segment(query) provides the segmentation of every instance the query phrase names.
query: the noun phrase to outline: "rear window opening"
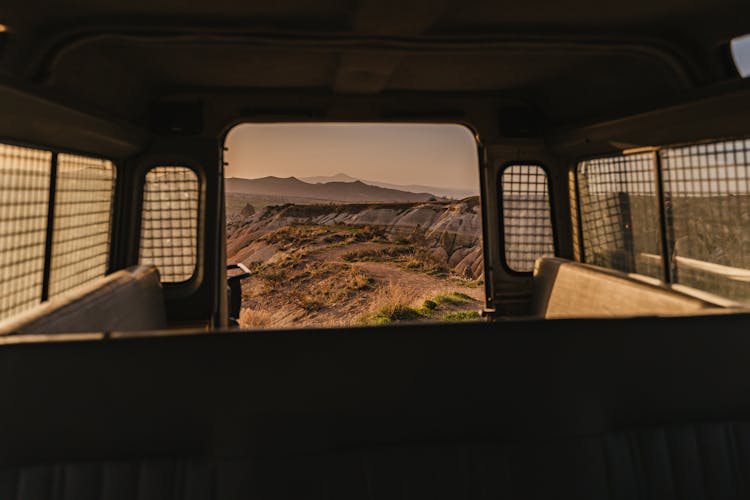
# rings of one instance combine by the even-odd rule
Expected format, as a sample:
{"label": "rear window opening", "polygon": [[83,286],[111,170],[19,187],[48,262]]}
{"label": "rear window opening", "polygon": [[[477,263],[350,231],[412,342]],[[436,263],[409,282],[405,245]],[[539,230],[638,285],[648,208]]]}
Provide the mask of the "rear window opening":
{"label": "rear window opening", "polygon": [[239,324],[246,328],[352,326],[412,321],[462,321],[479,319],[485,296],[477,143],[471,131],[460,125],[416,124],[245,124],[235,127],[226,138],[226,162],[227,262],[245,264],[252,272],[244,282]]}

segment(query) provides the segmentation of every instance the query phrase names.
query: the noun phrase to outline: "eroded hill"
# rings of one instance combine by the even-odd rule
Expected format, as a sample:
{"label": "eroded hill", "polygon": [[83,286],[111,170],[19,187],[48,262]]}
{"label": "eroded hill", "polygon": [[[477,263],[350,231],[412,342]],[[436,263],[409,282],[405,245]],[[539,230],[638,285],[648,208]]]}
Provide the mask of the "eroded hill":
{"label": "eroded hill", "polygon": [[316,326],[365,324],[404,320],[451,320],[476,318],[483,299],[481,227],[478,197],[454,202],[286,205],[268,206],[255,211],[249,209],[228,217],[228,262],[243,262],[253,270],[253,277],[244,284],[243,319],[245,326]]}

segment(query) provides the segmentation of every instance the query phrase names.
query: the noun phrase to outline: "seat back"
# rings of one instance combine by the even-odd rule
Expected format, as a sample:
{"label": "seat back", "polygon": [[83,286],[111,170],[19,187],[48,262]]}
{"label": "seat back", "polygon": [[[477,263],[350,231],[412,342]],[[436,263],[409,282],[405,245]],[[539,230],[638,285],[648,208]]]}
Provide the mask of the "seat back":
{"label": "seat back", "polygon": [[698,298],[666,288],[656,280],[643,276],[636,276],[612,270],[559,258],[541,258],[536,263],[534,273],[534,286],[532,304],[532,313],[537,316],[547,318],[582,317],[600,317],[678,314],[702,314],[708,310],[730,305],[727,301],[711,301]]}
{"label": "seat back", "polygon": [[4,498],[35,498],[41,500],[131,499],[142,498],[208,500],[263,499],[286,500],[310,499],[435,500],[506,498],[520,500],[570,498],[590,500],[660,498],[745,498],[750,476],[746,461],[750,454],[750,423],[719,423],[660,427],[551,441],[510,443],[494,442],[452,442],[361,448],[329,453],[260,460],[233,458],[163,457],[156,459],[57,463],[31,467],[13,467],[0,474],[0,495]]}
{"label": "seat back", "polygon": [[0,417],[0,498],[79,499],[328,499],[513,498],[521,500],[560,498],[746,498],[750,481],[750,342],[747,335],[750,313],[691,317],[504,321],[497,323],[419,325],[355,329],[257,332],[58,335],[46,341],[21,336],[0,338]]}
{"label": "seat back", "polygon": [[119,331],[156,330],[166,328],[167,324],[163,291],[160,281],[158,270],[153,266],[135,266],[111,274],[86,285],[55,297],[34,308],[0,322],[0,335],[25,334],[48,334]]}

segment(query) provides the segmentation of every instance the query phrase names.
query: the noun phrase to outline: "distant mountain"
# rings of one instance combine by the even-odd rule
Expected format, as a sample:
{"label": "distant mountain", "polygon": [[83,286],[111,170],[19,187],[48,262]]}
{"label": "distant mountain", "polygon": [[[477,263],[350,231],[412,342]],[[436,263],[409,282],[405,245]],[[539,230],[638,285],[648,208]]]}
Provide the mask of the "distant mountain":
{"label": "distant mountain", "polygon": [[[343,173],[338,173],[332,176],[324,176],[302,177],[299,179],[305,182],[314,184],[319,183],[342,182],[354,182],[360,180]],[[368,182],[367,184],[373,184]]]}
{"label": "distant mountain", "polygon": [[402,185],[355,178],[343,173],[338,173],[332,176],[325,176],[303,177],[299,180],[310,183],[350,182],[360,181],[368,185],[416,193],[432,193],[438,196],[459,199],[475,196],[479,194],[479,188],[474,190],[470,189],[454,188],[443,188],[434,186],[418,185]]}
{"label": "distant mountain", "polygon": [[428,201],[439,197],[428,192],[412,192],[387,188],[366,184],[358,180],[345,182],[308,183],[294,177],[282,178],[271,176],[257,179],[229,178],[225,179],[225,188],[227,193],[239,193],[263,196],[302,198],[308,198],[312,200],[328,200],[338,202],[358,203],[367,202],[413,202]]}

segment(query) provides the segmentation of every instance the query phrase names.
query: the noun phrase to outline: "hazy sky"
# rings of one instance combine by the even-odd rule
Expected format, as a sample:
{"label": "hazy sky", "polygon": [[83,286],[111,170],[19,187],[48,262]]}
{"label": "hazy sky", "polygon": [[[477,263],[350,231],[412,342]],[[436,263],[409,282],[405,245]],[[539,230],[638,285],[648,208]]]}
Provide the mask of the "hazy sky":
{"label": "hazy sky", "polygon": [[394,124],[330,124],[246,124],[235,127],[230,133],[226,142],[227,177],[257,178],[266,176],[289,177],[327,176],[344,173],[356,178],[404,185],[413,184],[453,188],[478,189],[478,163],[476,145],[473,135],[466,127],[455,125]]}

